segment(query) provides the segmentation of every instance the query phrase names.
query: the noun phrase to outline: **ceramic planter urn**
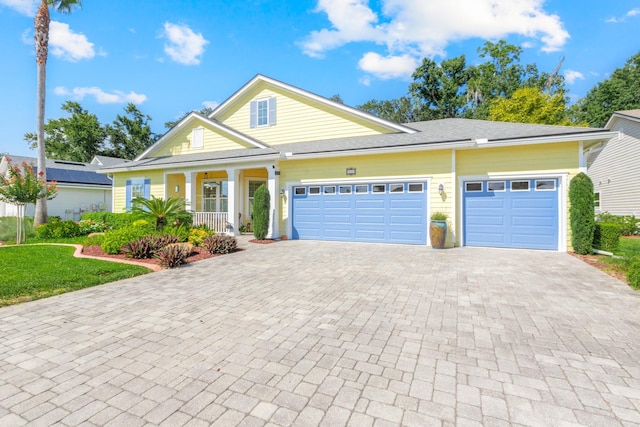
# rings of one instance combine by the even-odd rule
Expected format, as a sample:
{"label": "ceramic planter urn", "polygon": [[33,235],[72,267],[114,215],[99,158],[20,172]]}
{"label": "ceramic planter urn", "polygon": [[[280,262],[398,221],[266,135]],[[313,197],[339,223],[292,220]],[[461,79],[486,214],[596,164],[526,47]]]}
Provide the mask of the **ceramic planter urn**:
{"label": "ceramic planter urn", "polygon": [[431,220],[430,225],[430,236],[431,244],[434,249],[444,249],[445,245],[447,229],[447,225],[446,220]]}

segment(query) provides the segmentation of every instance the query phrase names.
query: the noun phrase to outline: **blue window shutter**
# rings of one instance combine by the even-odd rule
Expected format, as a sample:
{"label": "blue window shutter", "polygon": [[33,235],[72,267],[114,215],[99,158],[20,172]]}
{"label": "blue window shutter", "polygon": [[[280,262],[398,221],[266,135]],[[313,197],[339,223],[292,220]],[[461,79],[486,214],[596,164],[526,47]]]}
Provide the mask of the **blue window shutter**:
{"label": "blue window shutter", "polygon": [[145,179],[144,182],[144,198],[149,199],[150,197],[150,179]]}
{"label": "blue window shutter", "polygon": [[269,98],[268,103],[269,112],[268,113],[269,121],[269,125],[275,125],[276,123],[276,97],[271,97],[273,98]]}
{"label": "blue window shutter", "polygon": [[255,101],[251,101],[250,104],[250,128],[253,128],[257,127],[257,102]]}
{"label": "blue window shutter", "polygon": [[131,207],[131,188],[132,184],[131,180],[126,180],[126,188],[125,199],[126,203],[125,208],[126,206],[126,211],[130,211]]}

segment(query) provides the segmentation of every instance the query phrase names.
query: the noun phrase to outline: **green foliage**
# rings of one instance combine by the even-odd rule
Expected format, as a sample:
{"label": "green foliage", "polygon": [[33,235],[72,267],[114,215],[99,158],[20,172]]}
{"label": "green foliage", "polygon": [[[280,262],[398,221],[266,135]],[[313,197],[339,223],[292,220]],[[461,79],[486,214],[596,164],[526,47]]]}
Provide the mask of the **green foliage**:
{"label": "green foliage", "polygon": [[203,241],[202,245],[210,254],[226,254],[231,253],[237,250],[237,240],[234,236],[230,236],[222,234],[216,234],[206,237]]}
{"label": "green foliage", "polygon": [[634,262],[632,262],[629,268],[627,275],[627,280],[630,286],[631,286],[635,289],[640,289],[640,258],[636,258]]}
{"label": "green foliage", "polygon": [[204,239],[213,234],[206,230],[199,228],[191,228],[189,232],[188,242],[197,247],[200,247],[203,243]]}
{"label": "green foliage", "polygon": [[108,228],[106,224],[107,223],[95,221],[88,219],[86,220],[82,220],[78,222],[79,229],[80,231],[80,235],[87,235],[91,233],[103,232],[107,231]]}
{"label": "green foliage", "polygon": [[145,226],[134,226],[130,226],[112,230],[106,233],[101,247],[104,252],[110,254],[117,254],[121,252],[123,247],[128,243],[139,239],[148,234],[153,233],[153,227]]}
{"label": "green foliage", "polygon": [[621,231],[621,227],[617,224],[596,222],[595,225],[593,246],[598,249],[613,252],[618,249],[620,241]]}
{"label": "green foliage", "polygon": [[615,70],[610,77],[594,86],[586,95],[569,109],[574,122],[585,122],[594,127],[604,127],[608,120],[615,111],[636,109],[640,108],[640,91],[636,88],[640,87],[640,51],[626,61],[624,66]]}
{"label": "green foliage", "polygon": [[510,98],[496,98],[492,100],[489,106],[488,120],[521,123],[559,125],[573,125],[566,117],[566,101],[563,95],[559,93],[550,95],[535,87],[524,87],[515,90]]}
{"label": "green foliage", "polygon": [[571,180],[569,189],[570,211],[570,223],[572,235],[572,244],[574,251],[579,254],[587,254],[592,253],[592,246],[594,239],[595,224],[594,207],[594,199],[593,184],[591,180],[585,173],[581,172]]}
{"label": "green foliage", "polygon": [[152,195],[150,199],[139,197],[132,200],[132,214],[137,217],[143,219],[153,222],[157,231],[162,231],[166,225],[176,220],[180,214],[184,219],[185,207],[185,203],[183,199],[179,198],[170,198],[166,199],[158,198]]}
{"label": "green foliage", "polygon": [[598,215],[597,220],[604,223],[617,224],[621,227],[621,232],[623,236],[631,236],[640,233],[639,221],[636,217],[632,215],[628,216],[618,216],[611,214],[607,212],[603,212]]}
{"label": "green foliage", "polygon": [[[174,236],[181,242],[185,242],[188,240],[190,233],[190,228],[184,224],[174,225],[166,226],[163,231],[166,235],[167,234]],[[176,223],[178,222],[173,222]]]}
{"label": "green foliage", "polygon": [[22,162],[21,166],[11,164],[11,159],[7,157],[7,161],[9,164],[6,174],[0,175],[0,201],[19,205],[34,204],[44,193],[49,200],[56,196],[57,190],[56,183],[52,182],[48,184],[42,177],[42,173],[35,173],[33,163]]}
{"label": "green foliage", "polygon": [[129,213],[122,213],[100,212],[92,212],[90,213],[84,213],[81,218],[84,220],[90,220],[97,223],[104,223],[109,230],[114,229],[130,226],[134,222],[136,218]]}
{"label": "green foliage", "polygon": [[[47,157],[56,159],[89,163],[95,155],[102,155],[130,159],[134,158],[157,140],[158,136],[152,132],[149,123],[150,117],[140,112],[134,104],[128,104],[125,108],[125,115],[118,115],[111,125],[103,126],[96,115],[91,113],[82,107],[80,103],[72,101],[67,101],[60,107],[68,116],[58,119],[49,119],[45,125],[45,153]],[[33,133],[26,133],[25,138],[32,148],[37,148],[37,135]]]}
{"label": "green foliage", "polygon": [[187,243],[178,243],[169,245],[159,250],[156,256],[160,261],[160,265],[166,268],[175,268],[186,263],[189,256],[192,251],[192,246]]}
{"label": "green foliage", "polygon": [[136,240],[126,243],[123,247],[122,252],[131,258],[138,259],[145,259],[152,258],[161,249],[170,244],[178,243],[180,241],[176,236],[165,234],[163,235],[146,235]]}
{"label": "green foliage", "polygon": [[383,100],[379,101],[375,99],[370,100],[361,105],[356,106],[356,108],[384,119],[399,123],[405,123],[418,121],[420,120],[420,116],[418,108],[419,104],[412,98],[408,96],[404,96],[402,97],[390,100]]}
{"label": "green foliage", "polygon": [[36,237],[42,239],[70,238],[82,235],[80,225],[72,220],[62,221],[56,217],[50,217],[50,221],[46,224],[42,224],[36,228]]}
{"label": "green foliage", "polygon": [[0,306],[12,304],[29,300],[33,300],[140,275],[150,272],[149,268],[101,260],[76,258],[73,256],[74,248],[54,245],[23,245],[2,248],[2,274],[0,274]]}
{"label": "green foliage", "polygon": [[255,190],[254,195],[253,220],[254,236],[259,240],[264,240],[268,232],[270,212],[270,195],[266,185],[262,184]]}
{"label": "green foliage", "polygon": [[442,212],[435,212],[430,216],[431,220],[438,221],[445,221],[447,218],[447,214],[446,214]]}
{"label": "green foliage", "polygon": [[183,225],[188,228],[192,227],[193,221],[193,214],[187,211],[182,211],[174,216],[173,219],[173,225],[175,226],[179,225]]}

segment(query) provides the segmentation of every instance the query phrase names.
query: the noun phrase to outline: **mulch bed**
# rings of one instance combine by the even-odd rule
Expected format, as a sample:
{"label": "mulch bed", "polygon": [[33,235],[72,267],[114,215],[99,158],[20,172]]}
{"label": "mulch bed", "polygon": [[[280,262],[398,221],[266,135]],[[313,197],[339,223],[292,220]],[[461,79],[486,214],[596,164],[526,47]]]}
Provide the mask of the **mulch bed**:
{"label": "mulch bed", "polygon": [[626,275],[612,267],[612,265],[602,260],[608,258],[607,256],[594,254],[592,255],[585,255],[577,254],[573,252],[567,252],[571,255],[594,267],[615,278],[625,283],[627,283]]}
{"label": "mulch bed", "polygon": [[253,239],[248,241],[251,243],[262,244],[268,244],[275,243],[278,241],[271,239],[265,239],[261,240],[257,239]]}
{"label": "mulch bed", "polygon": [[[141,263],[158,265],[160,260],[156,258],[146,259],[135,259],[128,258],[123,254],[111,255],[113,254],[106,254],[99,245],[93,245],[89,246],[84,246],[82,252],[85,255],[108,258],[127,260],[133,260]],[[195,247],[192,255],[187,258],[187,262],[190,263],[218,256],[217,254],[212,254],[202,248]]]}

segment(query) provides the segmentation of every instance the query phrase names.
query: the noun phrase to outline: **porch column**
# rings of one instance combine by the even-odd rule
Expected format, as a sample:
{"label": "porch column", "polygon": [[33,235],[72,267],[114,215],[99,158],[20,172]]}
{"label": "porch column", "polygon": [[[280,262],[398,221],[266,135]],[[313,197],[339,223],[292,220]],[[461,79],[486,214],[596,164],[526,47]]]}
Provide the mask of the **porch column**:
{"label": "porch column", "polygon": [[239,178],[240,169],[227,169],[228,195],[228,208],[227,212],[228,216],[227,220],[231,227],[227,229],[227,235],[239,235],[239,228],[240,224],[238,223],[239,203],[240,198],[238,192],[240,190],[241,184]]}
{"label": "porch column", "polygon": [[270,196],[270,209],[268,233],[266,237],[272,239],[280,238],[279,227],[280,207],[279,203],[280,199],[279,194],[279,176],[280,172],[277,165],[271,165],[267,167],[268,171],[268,189]]}
{"label": "porch column", "polygon": [[197,211],[196,206],[196,187],[195,183],[196,181],[195,177],[195,173],[191,172],[184,172],[185,180],[185,187],[184,191],[185,197],[185,209],[188,211]]}

